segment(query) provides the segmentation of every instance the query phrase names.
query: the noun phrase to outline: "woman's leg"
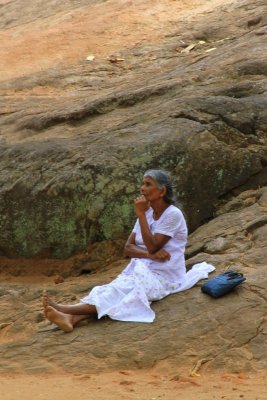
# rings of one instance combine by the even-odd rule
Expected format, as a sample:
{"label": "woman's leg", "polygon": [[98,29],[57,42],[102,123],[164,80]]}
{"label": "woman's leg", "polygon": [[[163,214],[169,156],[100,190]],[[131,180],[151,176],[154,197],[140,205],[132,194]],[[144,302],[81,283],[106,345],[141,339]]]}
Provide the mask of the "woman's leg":
{"label": "woman's leg", "polygon": [[96,316],[97,316],[97,311],[95,306],[83,303],[73,304],[75,305],[69,305],[59,304],[50,299],[46,291],[44,291],[43,294],[43,306],[46,313],[46,307],[51,307],[56,310],[60,312],[65,314],[78,315]]}
{"label": "woman's leg", "polygon": [[95,306],[87,304],[82,303],[71,305],[67,305],[59,304],[51,300],[48,295],[46,291],[44,291],[42,300],[44,309],[44,313],[47,319],[51,322],[56,324],[59,328],[65,332],[71,332],[77,323],[92,316],[97,316],[97,311]]}
{"label": "woman's leg", "polygon": [[90,314],[80,315],[76,315],[66,314],[57,310],[50,306],[45,307],[45,314],[48,320],[53,323],[57,325],[60,329],[67,333],[67,332],[71,332],[77,323],[81,321],[90,317]]}

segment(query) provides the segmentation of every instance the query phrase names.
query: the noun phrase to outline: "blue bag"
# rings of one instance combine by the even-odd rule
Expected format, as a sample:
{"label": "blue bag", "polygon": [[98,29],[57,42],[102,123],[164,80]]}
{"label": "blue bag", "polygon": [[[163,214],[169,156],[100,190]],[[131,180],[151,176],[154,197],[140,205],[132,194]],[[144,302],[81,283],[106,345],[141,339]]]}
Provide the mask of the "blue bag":
{"label": "blue bag", "polygon": [[229,292],[244,281],[246,280],[242,273],[238,273],[234,271],[228,271],[215,277],[205,282],[201,287],[202,292],[208,294],[213,297],[216,298],[220,297]]}

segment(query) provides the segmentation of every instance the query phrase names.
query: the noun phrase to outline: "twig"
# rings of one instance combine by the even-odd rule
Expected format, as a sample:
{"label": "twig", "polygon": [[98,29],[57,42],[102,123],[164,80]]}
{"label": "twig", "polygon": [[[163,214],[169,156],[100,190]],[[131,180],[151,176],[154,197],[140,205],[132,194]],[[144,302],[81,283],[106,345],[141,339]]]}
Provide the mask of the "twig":
{"label": "twig", "polygon": [[199,374],[198,373],[198,372],[202,365],[203,364],[209,361],[213,360],[213,358],[203,358],[205,359],[201,359],[198,361],[197,362],[193,369],[191,370],[189,376],[194,377],[198,377],[201,375]]}

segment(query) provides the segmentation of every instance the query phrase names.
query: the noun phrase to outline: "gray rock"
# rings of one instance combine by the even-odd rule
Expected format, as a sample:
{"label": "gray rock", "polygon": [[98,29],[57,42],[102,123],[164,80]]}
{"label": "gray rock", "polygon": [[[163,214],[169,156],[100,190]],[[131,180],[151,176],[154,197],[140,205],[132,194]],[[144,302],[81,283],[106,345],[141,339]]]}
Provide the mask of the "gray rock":
{"label": "gray rock", "polygon": [[[138,57],[128,49],[121,56],[127,60],[129,68],[122,70],[106,61],[86,65],[82,62],[73,67],[43,71],[23,78],[0,82],[0,90],[6,95],[1,105],[0,216],[0,254],[15,257],[65,258],[85,249],[91,243],[126,238],[134,221],[132,202],[138,191],[142,174],[147,168],[158,167],[169,170],[174,179],[177,196],[184,209],[191,231],[213,217],[218,199],[242,185],[263,184],[266,161],[266,130],[267,124],[265,55],[262,51],[264,36],[254,36],[253,25],[247,28],[247,22],[259,19],[258,9],[263,1],[258,1],[247,11],[229,4],[227,26],[218,9],[194,23],[182,24],[174,36],[166,36],[164,43],[136,48]],[[178,34],[190,44],[195,37],[206,37],[207,45],[198,44],[191,54],[174,54]],[[61,96],[53,97],[34,96],[34,89],[43,86],[53,89],[61,86]],[[37,2],[30,14],[26,14],[20,21],[30,22],[34,15],[40,19],[46,15]],[[17,3],[12,2],[3,8],[3,21],[18,13]],[[32,94],[18,99],[14,94],[16,90],[27,91]],[[209,46],[217,48],[215,52],[206,53]],[[61,10],[60,2],[54,2],[56,10]],[[68,1],[66,10],[76,6]],[[232,203],[232,210],[240,205]],[[155,62],[150,61],[152,56],[156,58]]]}

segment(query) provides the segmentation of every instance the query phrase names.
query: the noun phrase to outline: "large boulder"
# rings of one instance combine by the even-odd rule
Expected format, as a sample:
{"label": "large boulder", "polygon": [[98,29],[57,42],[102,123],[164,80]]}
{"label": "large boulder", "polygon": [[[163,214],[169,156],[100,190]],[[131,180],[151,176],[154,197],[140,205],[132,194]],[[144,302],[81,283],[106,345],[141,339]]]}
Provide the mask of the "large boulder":
{"label": "large boulder", "polygon": [[[123,69],[109,61],[81,62],[73,67],[43,71],[20,78],[1,82],[0,88],[5,95],[1,110],[0,209],[0,254],[12,257],[67,257],[95,242],[125,238],[131,229],[134,219],[132,200],[138,192],[143,172],[149,168],[165,168],[173,177],[177,195],[186,215],[190,232],[212,217],[218,199],[254,178],[258,186],[265,183],[267,110],[266,95],[266,57],[262,49],[267,34],[258,32],[264,25],[264,15],[257,19],[263,1],[259,0],[248,8],[230,5],[199,18],[198,22],[183,22],[178,30],[158,44],[124,50],[120,56],[127,61]],[[44,96],[33,94],[43,89],[49,93]],[[196,46],[189,51],[187,45],[193,42]],[[221,17],[227,11],[230,20]],[[239,24],[233,23],[238,18]]]}

